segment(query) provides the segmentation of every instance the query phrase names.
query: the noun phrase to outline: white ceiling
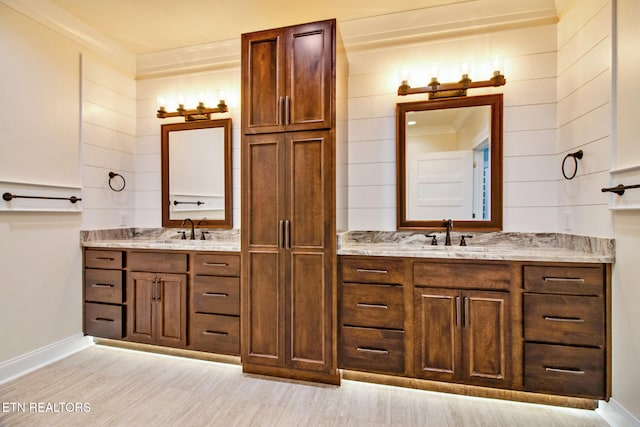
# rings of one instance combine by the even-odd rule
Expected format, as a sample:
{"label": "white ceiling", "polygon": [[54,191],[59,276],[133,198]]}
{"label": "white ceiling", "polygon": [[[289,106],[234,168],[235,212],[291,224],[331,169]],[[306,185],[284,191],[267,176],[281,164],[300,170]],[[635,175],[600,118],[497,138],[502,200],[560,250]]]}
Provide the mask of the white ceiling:
{"label": "white ceiling", "polygon": [[[51,3],[110,38],[131,52],[141,54],[203,44],[218,41],[236,39],[243,33],[312,21],[335,18],[340,22],[418,9],[433,8],[444,5],[461,4],[477,7],[487,0],[272,0],[192,0],[188,1],[168,0],[50,0]],[[553,0],[517,0],[518,6],[525,5],[535,7]],[[493,5],[502,1],[505,6],[515,0],[490,0]]]}

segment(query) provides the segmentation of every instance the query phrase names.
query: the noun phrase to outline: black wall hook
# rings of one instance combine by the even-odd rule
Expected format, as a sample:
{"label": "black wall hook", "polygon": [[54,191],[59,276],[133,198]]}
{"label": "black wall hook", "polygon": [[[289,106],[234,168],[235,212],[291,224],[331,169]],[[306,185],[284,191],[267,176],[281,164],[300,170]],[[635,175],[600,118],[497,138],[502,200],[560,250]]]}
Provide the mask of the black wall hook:
{"label": "black wall hook", "polygon": [[[582,150],[579,150],[579,151],[572,153],[567,154],[564,158],[562,164],[562,173],[565,179],[570,180],[571,180],[576,176],[578,169],[578,164],[577,160],[582,159],[584,154]],[[568,158],[573,158],[574,162],[574,170],[570,177],[569,177],[565,171],[565,165]]]}

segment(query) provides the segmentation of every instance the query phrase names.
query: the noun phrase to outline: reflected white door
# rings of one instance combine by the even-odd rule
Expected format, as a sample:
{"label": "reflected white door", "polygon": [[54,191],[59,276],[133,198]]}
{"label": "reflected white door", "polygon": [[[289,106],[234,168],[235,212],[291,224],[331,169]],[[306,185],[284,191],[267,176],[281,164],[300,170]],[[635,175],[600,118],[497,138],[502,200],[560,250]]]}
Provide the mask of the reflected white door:
{"label": "reflected white door", "polygon": [[421,153],[407,161],[407,186],[408,190],[407,205],[408,218],[413,220],[424,219],[434,220],[451,218],[461,220],[473,220],[473,151],[456,151]]}

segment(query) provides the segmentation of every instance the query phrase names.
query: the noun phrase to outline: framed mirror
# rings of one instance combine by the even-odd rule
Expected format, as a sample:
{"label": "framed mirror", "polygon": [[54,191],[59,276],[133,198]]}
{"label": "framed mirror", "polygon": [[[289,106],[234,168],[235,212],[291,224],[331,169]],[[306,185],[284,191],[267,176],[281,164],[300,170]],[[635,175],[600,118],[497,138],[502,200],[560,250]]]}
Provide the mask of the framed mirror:
{"label": "framed mirror", "polygon": [[455,230],[502,231],[503,147],[503,94],[489,95],[404,103],[396,104],[397,168],[397,226],[399,230],[438,229],[443,228],[443,219],[453,219]]}
{"label": "framed mirror", "polygon": [[162,194],[162,227],[181,227],[184,218],[191,218],[196,226],[212,228],[232,228],[231,127],[231,118],[226,119],[167,124],[161,125]]}

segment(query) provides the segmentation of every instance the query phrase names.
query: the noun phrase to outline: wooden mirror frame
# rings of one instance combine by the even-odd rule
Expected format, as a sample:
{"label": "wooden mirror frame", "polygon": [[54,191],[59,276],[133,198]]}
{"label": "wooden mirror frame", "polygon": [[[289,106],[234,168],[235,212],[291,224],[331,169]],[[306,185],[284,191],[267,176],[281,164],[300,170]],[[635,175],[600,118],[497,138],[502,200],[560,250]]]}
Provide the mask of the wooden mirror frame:
{"label": "wooden mirror frame", "polygon": [[397,214],[397,230],[415,230],[442,229],[444,225],[442,219],[425,220],[411,220],[407,218],[406,195],[406,115],[409,112],[480,106],[491,106],[490,153],[491,175],[491,218],[487,220],[465,220],[453,218],[455,230],[482,231],[502,231],[503,222],[503,94],[498,94],[486,95],[438,100],[412,102],[396,104],[396,130]]}
{"label": "wooden mirror frame", "polygon": [[193,218],[195,227],[200,227],[226,229],[232,228],[232,201],[233,197],[232,190],[231,151],[232,153],[231,140],[231,118],[217,120],[195,121],[180,123],[165,124],[161,126],[161,157],[162,189],[161,193],[162,215],[162,227],[182,227],[182,219],[170,219],[169,182],[169,176],[170,172],[169,161],[169,136],[170,132],[221,127],[224,128],[224,168],[225,218],[221,220],[205,219]]}

